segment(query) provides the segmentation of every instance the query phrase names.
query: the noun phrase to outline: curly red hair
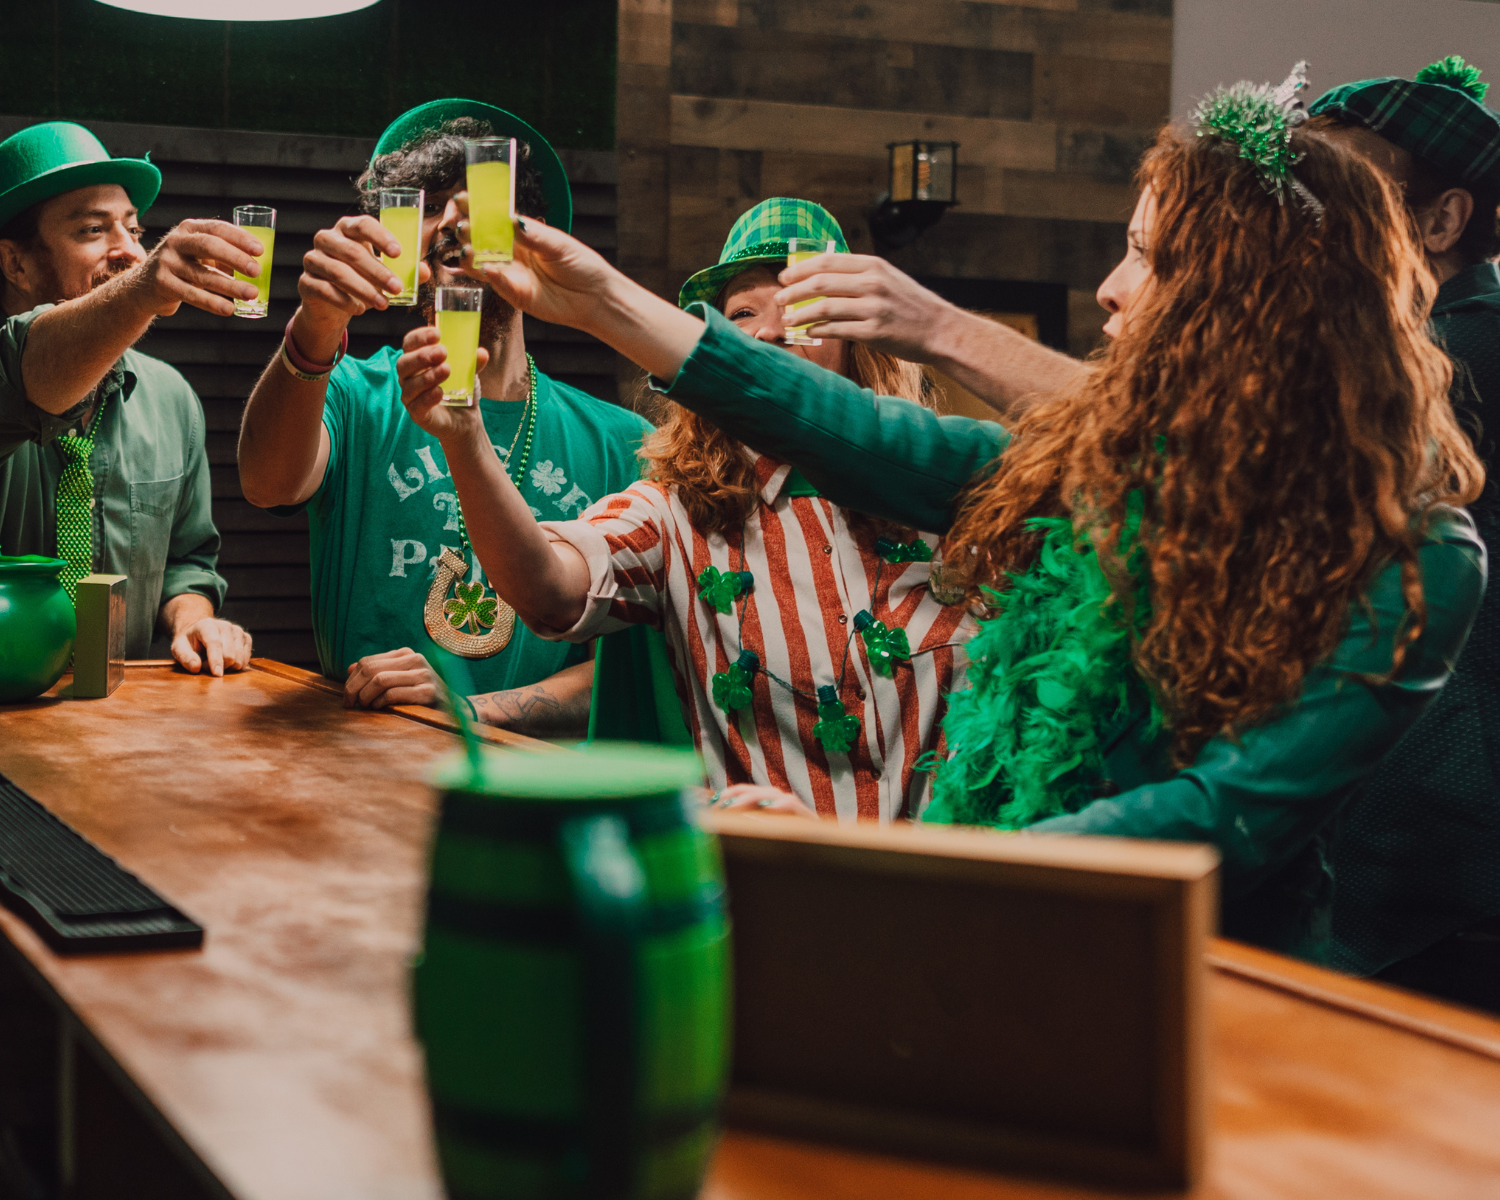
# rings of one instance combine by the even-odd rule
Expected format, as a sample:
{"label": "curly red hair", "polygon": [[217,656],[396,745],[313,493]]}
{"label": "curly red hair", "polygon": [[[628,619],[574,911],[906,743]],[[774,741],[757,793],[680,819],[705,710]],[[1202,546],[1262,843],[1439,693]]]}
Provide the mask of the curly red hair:
{"label": "curly red hair", "polygon": [[944,546],[976,604],[1032,561],[1039,541],[1026,519],[1069,513],[1112,571],[1120,604],[1128,605],[1134,589],[1120,568],[1118,548],[1131,492],[1144,498],[1143,542],[1151,612],[1133,656],[1173,728],[1175,760],[1184,766],[1213,735],[1234,736],[1295,698],[1309,669],[1335,650],[1351,608],[1380,567],[1399,561],[1407,614],[1394,644],[1393,673],[1426,619],[1417,552],[1425,516],[1438,504],[1471,502],[1480,492],[1484,472],[1447,399],[1452,368],[1425,328],[1435,287],[1395,189],[1359,157],[1304,129],[1293,135],[1297,176],[1326,206],[1321,221],[1290,197],[1279,204],[1233,145],[1168,129],[1143,160],[1139,178],[1158,203],[1146,250],[1152,277],[1133,302],[1125,329],[1071,390],[1025,416],[993,474],[970,485]]}

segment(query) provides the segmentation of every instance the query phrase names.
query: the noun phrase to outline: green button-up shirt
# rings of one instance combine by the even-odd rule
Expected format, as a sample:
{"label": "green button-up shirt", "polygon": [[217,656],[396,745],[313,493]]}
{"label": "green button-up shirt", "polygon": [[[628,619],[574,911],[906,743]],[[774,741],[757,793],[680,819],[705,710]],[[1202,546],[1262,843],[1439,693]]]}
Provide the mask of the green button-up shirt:
{"label": "green button-up shirt", "polygon": [[[205,423],[200,402],[184,378],[168,364],[128,349],[101,383],[96,393],[104,404],[90,461],[95,486],[93,518],[94,571],[128,575],[126,655],[133,658],[147,657],[161,602],[186,591],[202,594],[219,608],[227,586],[215,568],[221,540],[212,519],[210,477],[205,448]],[[21,358],[31,321],[50,306],[42,306],[0,324],[0,554],[57,554],[56,495],[65,460],[53,442],[60,435],[76,427],[88,401],[62,414],[50,414],[27,400],[22,383]]]}

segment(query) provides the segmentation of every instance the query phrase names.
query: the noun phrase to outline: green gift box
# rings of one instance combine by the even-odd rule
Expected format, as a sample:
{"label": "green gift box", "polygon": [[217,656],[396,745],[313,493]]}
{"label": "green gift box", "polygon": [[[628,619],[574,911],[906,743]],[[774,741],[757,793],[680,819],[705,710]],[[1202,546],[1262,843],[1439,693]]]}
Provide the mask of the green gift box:
{"label": "green gift box", "polygon": [[123,682],[126,621],[126,575],[90,574],[80,579],[76,586],[75,605],[77,624],[73,666],[74,681],[72,694],[74,698],[101,698],[109,696]]}

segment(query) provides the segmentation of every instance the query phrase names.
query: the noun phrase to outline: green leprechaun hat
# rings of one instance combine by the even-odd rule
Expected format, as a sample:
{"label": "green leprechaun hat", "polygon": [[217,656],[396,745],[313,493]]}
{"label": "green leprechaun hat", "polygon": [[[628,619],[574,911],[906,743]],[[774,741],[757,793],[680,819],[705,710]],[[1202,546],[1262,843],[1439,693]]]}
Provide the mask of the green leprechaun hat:
{"label": "green leprechaun hat", "polygon": [[716,265],[697,272],[682,285],[678,304],[684,308],[697,300],[713,304],[725,285],[736,275],[757,262],[778,262],[785,265],[788,238],[803,238],[834,242],[838,253],[848,253],[848,247],[837,220],[819,204],[800,199],[776,197],[761,202],[741,216],[732,227]]}
{"label": "green leprechaun hat", "polygon": [[395,119],[378,139],[371,159],[396,151],[426,133],[436,130],[448,121],[467,117],[488,123],[497,137],[512,137],[530,146],[532,164],[540,171],[543,193],[547,201],[547,224],[570,233],[573,214],[571,191],[562,161],[546,138],[522,119],[496,106],[468,99],[451,98],[432,101],[413,108]]}
{"label": "green leprechaun hat", "polygon": [[1484,181],[1500,185],[1500,115],[1482,103],[1489,85],[1479,80],[1480,71],[1455,55],[1417,71],[1413,79],[1386,77],[1357,81],[1331,89],[1309,107],[1311,115],[1330,114],[1370,130],[1446,175],[1465,183]]}
{"label": "green leprechaun hat", "polygon": [[143,212],[155,201],[161,185],[161,173],[148,159],[112,158],[98,138],[86,128],[71,122],[47,122],[25,127],[0,143],[0,229],[31,206],[66,192],[110,182],[122,186],[139,212]]}

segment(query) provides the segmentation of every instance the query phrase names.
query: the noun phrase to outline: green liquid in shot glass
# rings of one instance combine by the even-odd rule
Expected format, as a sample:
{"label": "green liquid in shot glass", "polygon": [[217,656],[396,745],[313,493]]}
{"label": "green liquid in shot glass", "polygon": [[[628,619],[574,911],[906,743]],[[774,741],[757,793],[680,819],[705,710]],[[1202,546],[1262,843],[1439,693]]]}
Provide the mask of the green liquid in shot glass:
{"label": "green liquid in shot glass", "polygon": [[476,397],[475,377],[481,313],[476,311],[440,310],[436,314],[436,324],[440,337],[440,342],[446,350],[450,376],[442,383],[443,405],[462,407],[472,406]]}
{"label": "green liquid in shot glass", "polygon": [[275,228],[241,225],[241,229],[259,240],[264,248],[260,260],[260,274],[256,277],[247,276],[238,271],[234,272],[234,279],[254,284],[257,289],[257,298],[253,301],[235,300],[235,315],[245,317],[265,317],[268,311],[269,289],[275,237]]}
{"label": "green liquid in shot glass", "polygon": [[510,262],[513,257],[514,225],[511,214],[511,168],[508,162],[490,161],[468,164],[466,182],[469,199],[470,233],[475,262]]}
{"label": "green liquid in shot glass", "polygon": [[390,304],[397,306],[411,306],[417,303],[418,250],[420,238],[421,209],[415,206],[388,206],[380,210],[380,223],[400,242],[401,252],[397,257],[382,255],[382,262],[401,282],[403,290],[399,295],[390,298]]}

